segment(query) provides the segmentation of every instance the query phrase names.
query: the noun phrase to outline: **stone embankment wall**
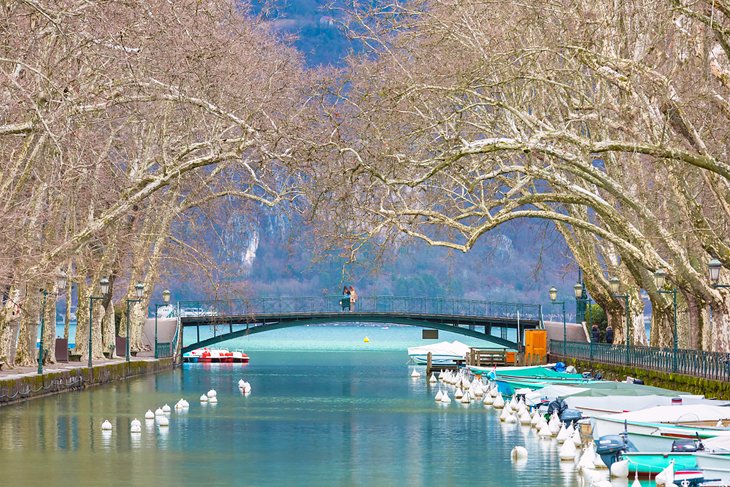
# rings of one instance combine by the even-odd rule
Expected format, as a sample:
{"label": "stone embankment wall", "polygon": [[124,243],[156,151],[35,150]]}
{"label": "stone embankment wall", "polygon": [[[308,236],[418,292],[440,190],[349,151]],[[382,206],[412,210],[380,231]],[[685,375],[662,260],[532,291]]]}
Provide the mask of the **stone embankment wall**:
{"label": "stone embankment wall", "polygon": [[158,360],[123,362],[99,365],[89,368],[77,368],[37,375],[4,378],[0,378],[0,406],[7,405],[43,396],[76,390],[80,390],[93,386],[105,384],[133,377],[155,373],[173,368],[172,358],[158,359]]}
{"label": "stone embankment wall", "polygon": [[[699,377],[643,369],[634,367],[600,363],[583,360],[569,359],[565,364],[572,365],[580,372],[587,371],[601,372],[604,379],[624,381],[627,376],[643,380],[644,384],[693,394],[701,394],[708,398],[730,400],[730,382],[706,379]],[[562,360],[562,357],[554,357],[549,361]]]}

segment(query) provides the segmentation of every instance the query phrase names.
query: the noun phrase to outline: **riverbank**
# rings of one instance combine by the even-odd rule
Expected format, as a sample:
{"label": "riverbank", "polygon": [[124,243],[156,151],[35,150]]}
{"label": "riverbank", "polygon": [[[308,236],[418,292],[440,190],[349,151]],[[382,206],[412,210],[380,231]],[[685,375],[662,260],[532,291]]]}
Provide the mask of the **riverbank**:
{"label": "riverbank", "polygon": [[132,358],[129,363],[122,359],[107,359],[94,361],[93,367],[89,368],[86,362],[74,362],[45,365],[43,374],[39,375],[36,367],[18,367],[0,370],[0,407],[50,395],[77,390],[155,373],[173,368],[172,358],[155,359],[149,351],[149,357],[143,354]]}

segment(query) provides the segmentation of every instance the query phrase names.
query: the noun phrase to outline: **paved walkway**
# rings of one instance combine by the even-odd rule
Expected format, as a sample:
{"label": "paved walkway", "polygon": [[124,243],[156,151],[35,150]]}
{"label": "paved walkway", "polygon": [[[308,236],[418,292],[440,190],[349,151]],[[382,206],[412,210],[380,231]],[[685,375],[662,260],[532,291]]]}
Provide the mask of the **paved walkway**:
{"label": "paved walkway", "polygon": [[[24,377],[37,376],[37,366],[17,366],[12,369],[7,368],[7,365],[3,364],[3,367],[0,371],[0,381]],[[77,369],[84,369],[88,368],[88,356],[84,356],[80,362],[71,361],[66,363],[46,364],[43,368],[44,375],[48,373],[60,372]],[[152,351],[139,352],[136,357],[131,357],[131,362],[151,362],[156,360]],[[92,363],[93,367],[114,364],[119,364],[125,362],[125,357],[110,359],[94,359]]]}

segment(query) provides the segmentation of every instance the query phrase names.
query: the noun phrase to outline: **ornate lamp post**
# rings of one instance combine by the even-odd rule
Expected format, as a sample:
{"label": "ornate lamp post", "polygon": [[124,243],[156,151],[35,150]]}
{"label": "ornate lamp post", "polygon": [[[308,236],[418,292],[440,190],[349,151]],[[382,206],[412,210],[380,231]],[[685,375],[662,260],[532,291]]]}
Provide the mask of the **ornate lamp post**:
{"label": "ornate lamp post", "polygon": [[105,277],[99,281],[102,296],[89,296],[90,305],[89,308],[89,317],[88,356],[88,367],[91,368],[92,366],[92,349],[93,327],[93,304],[95,300],[99,300],[104,299],[107,295],[109,291],[109,279]]}
{"label": "ornate lamp post", "polygon": [[565,310],[565,301],[557,301],[557,296],[558,290],[554,287],[550,287],[549,294],[552,304],[559,304],[562,306],[563,324],[563,352],[564,360],[567,356],[567,330]]}
{"label": "ornate lamp post", "polygon": [[722,265],[720,261],[716,259],[713,259],[708,262],[708,268],[711,284],[713,288],[730,288],[730,285],[726,284],[719,284],[720,272],[722,268]]}
{"label": "ornate lamp post", "polygon": [[[38,361],[38,368],[37,372],[40,376],[43,372],[44,338],[45,318],[45,308],[48,292],[44,289],[41,290],[42,296],[42,301],[40,318],[41,322]],[[56,279],[56,289],[59,294],[66,288],[66,275],[60,271]],[[54,326],[55,324],[55,311],[54,313]]]}
{"label": "ornate lamp post", "polygon": [[668,290],[664,290],[666,279],[666,272],[662,269],[658,269],[654,274],[655,285],[659,294],[671,294],[673,297],[673,366],[673,372],[676,373],[677,369],[678,335],[677,332],[677,290],[674,288]]}
{"label": "ornate lamp post", "polygon": [[[156,303],[155,306],[155,346],[154,357],[158,359],[158,314],[157,312],[160,304]],[[164,305],[168,305],[170,301],[170,291],[166,289],[162,293]]]}
{"label": "ornate lamp post", "polygon": [[625,301],[626,327],[626,364],[628,365],[630,362],[630,318],[629,301],[629,297],[628,293],[619,294],[620,286],[620,280],[616,277],[612,277],[609,281],[610,288],[612,293],[613,297],[618,298],[623,298]]}
{"label": "ornate lamp post", "polygon": [[141,302],[144,290],[144,285],[140,282],[136,282],[135,289],[136,299],[127,299],[127,312],[126,316],[127,320],[126,333],[126,354],[125,352],[126,361],[129,362],[130,360],[130,322],[131,324],[130,315],[130,303],[137,303]]}

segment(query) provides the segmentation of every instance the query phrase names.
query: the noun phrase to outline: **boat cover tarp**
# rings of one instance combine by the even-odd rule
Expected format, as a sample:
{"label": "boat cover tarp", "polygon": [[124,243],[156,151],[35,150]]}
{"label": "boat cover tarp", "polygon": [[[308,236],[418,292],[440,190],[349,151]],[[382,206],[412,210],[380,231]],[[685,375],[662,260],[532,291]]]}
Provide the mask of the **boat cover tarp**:
{"label": "boat cover tarp", "polygon": [[718,406],[703,404],[694,404],[686,405],[658,406],[631,412],[607,415],[602,417],[615,421],[621,421],[625,420],[633,422],[664,423],[674,423],[702,421],[730,420],[730,407],[724,406]]}
{"label": "boat cover tarp", "polygon": [[706,452],[730,452],[730,436],[717,436],[717,437],[705,439],[702,440]]}
{"label": "boat cover tarp", "polygon": [[470,347],[465,344],[455,340],[456,341],[450,342],[446,341],[433,344],[415,347],[409,347],[408,352],[409,356],[421,356],[425,357],[429,352],[434,356],[445,357],[463,358],[470,352]]}

